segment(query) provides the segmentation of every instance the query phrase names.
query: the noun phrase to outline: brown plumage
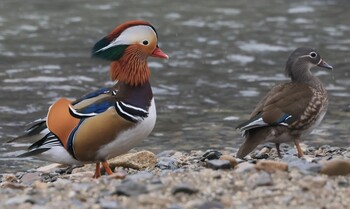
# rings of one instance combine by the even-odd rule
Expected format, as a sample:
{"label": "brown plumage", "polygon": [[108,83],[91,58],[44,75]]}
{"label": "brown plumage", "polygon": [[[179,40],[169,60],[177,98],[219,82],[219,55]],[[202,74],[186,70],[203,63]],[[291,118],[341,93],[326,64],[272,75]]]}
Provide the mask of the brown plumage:
{"label": "brown plumage", "polygon": [[278,155],[281,156],[279,150],[279,144],[292,141],[296,145],[299,157],[304,156],[300,148],[299,141],[302,135],[310,133],[321,121],[327,110],[328,102],[327,93],[320,80],[316,77],[312,75],[310,69],[315,66],[331,69],[333,68],[321,59],[321,57],[315,49],[301,47],[292,52],[287,61],[286,68],[286,72],[287,76],[291,77],[291,82],[276,86],[270,90],[267,94],[257,105],[251,114],[249,120],[236,127],[244,132],[245,141],[240,147],[236,157],[243,158],[256,148],[259,144],[267,142],[272,142],[276,144]]}

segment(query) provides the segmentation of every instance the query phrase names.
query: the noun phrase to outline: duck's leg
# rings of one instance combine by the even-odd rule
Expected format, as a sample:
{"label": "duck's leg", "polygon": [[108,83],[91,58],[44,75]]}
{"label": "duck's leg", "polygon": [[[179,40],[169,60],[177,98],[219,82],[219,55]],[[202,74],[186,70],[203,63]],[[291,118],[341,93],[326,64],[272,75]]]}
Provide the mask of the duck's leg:
{"label": "duck's leg", "polygon": [[299,139],[294,139],[294,143],[296,147],[297,151],[297,156],[300,158],[304,156],[302,155],[304,155],[299,143]]}
{"label": "duck's leg", "polygon": [[93,177],[94,178],[99,178],[101,176],[101,172],[100,163],[96,163],[95,173]]}
{"label": "duck's leg", "polygon": [[111,170],[109,165],[107,161],[103,161],[102,163],[102,167],[103,166],[105,170],[108,175],[112,175],[113,174],[112,170]]}
{"label": "duck's leg", "polygon": [[276,148],[277,152],[279,158],[282,159],[282,156],[280,152],[280,143],[275,143]]}

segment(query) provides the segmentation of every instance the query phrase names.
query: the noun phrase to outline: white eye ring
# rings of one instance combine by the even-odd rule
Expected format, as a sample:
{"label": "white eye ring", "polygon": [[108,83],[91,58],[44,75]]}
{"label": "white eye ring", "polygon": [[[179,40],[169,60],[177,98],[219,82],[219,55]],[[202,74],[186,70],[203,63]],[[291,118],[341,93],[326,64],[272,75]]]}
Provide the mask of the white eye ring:
{"label": "white eye ring", "polygon": [[310,52],[309,56],[312,58],[316,58],[317,57],[317,53],[315,52]]}
{"label": "white eye ring", "polygon": [[149,43],[149,41],[147,40],[143,40],[142,43],[143,45],[147,46]]}

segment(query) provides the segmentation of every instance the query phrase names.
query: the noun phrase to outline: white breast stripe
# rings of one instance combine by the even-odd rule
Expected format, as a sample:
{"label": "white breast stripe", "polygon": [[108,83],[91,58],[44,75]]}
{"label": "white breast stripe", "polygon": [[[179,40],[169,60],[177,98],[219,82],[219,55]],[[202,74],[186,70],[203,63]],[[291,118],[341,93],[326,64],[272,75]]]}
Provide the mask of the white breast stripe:
{"label": "white breast stripe", "polygon": [[138,111],[144,112],[144,113],[148,114],[148,111],[145,110],[141,108],[130,105],[125,103],[121,101],[119,102],[121,103],[125,106],[129,108],[134,109]]}
{"label": "white breast stripe", "polygon": [[131,118],[137,121],[139,121],[143,119],[139,117],[136,117],[126,112],[120,107],[119,102],[116,102],[117,107],[121,113],[126,115]]}

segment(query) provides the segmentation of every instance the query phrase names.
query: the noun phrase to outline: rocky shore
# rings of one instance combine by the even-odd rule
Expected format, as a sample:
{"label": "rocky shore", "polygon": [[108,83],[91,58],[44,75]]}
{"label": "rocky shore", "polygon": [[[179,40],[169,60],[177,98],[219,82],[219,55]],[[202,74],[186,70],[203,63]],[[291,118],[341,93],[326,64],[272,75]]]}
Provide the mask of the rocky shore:
{"label": "rocky shore", "polygon": [[100,179],[93,179],[94,164],[76,168],[70,168],[56,164],[52,164],[25,172],[21,172],[14,174],[2,174],[0,186],[0,208],[52,208],[91,208],[96,209],[103,208],[107,209],[111,208],[130,209],[138,208],[171,209],[184,209],[235,208],[239,209],[262,208],[270,209],[277,208],[318,208],[323,209],[338,208],[350,208],[350,148],[343,148],[326,146],[318,147],[303,147],[306,155],[301,159],[297,158],[293,147],[286,145],[282,147],[283,158],[279,159],[274,148],[264,147],[254,152],[244,160],[237,159],[233,156],[237,150],[231,149],[183,152],[172,150],[164,151],[156,155],[147,151],[133,152],[109,161],[116,174],[112,176],[103,175]]}

